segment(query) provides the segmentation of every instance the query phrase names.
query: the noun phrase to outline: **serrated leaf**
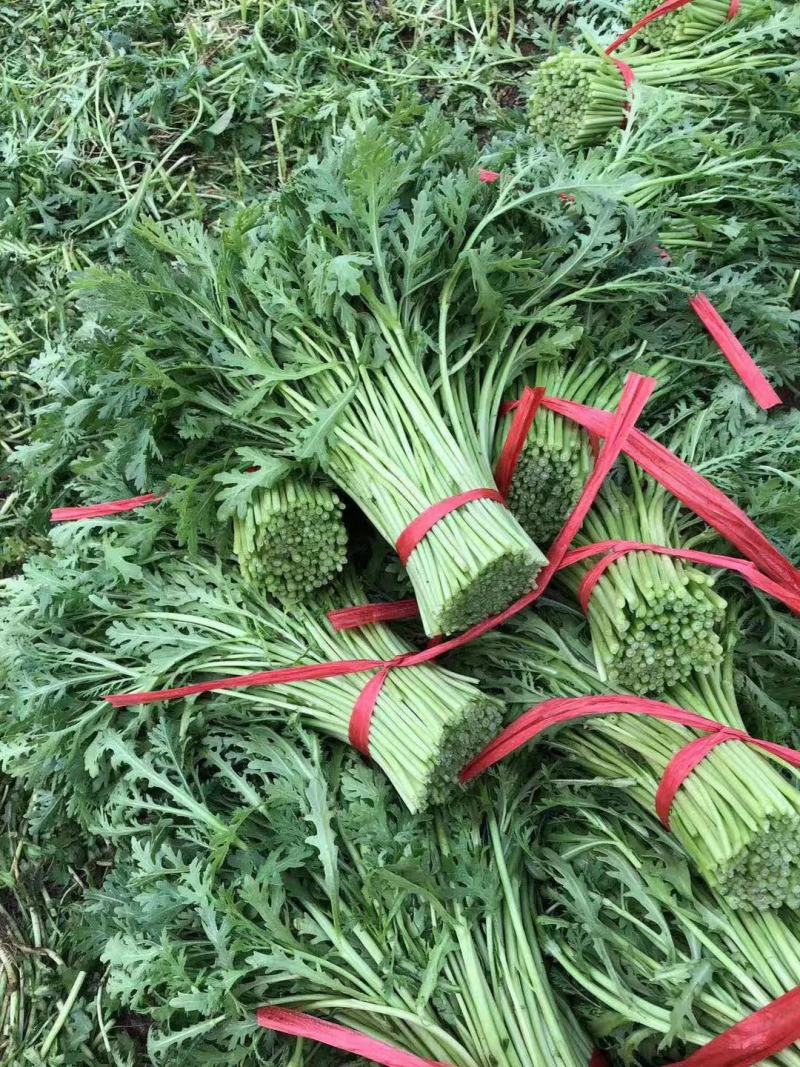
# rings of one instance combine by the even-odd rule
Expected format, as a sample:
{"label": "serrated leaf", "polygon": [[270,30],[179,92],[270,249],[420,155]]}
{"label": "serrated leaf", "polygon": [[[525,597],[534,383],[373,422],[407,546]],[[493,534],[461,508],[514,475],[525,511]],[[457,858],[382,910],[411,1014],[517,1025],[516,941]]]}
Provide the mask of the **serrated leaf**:
{"label": "serrated leaf", "polygon": [[242,469],[220,472],[214,476],[214,481],[222,484],[226,487],[216,494],[216,499],[219,503],[218,516],[220,520],[226,521],[236,514],[242,517],[246,514],[248,505],[254,493],[261,489],[271,488],[285,478],[291,469],[291,463],[249,447],[245,447],[235,450],[242,461]]}

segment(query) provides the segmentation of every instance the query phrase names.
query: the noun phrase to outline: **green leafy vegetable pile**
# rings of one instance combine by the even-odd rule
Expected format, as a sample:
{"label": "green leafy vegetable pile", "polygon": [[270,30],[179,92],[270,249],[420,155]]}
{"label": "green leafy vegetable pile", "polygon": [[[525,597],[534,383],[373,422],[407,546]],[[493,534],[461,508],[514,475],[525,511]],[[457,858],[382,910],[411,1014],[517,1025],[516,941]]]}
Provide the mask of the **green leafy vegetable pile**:
{"label": "green leafy vegetable pile", "polygon": [[[542,405],[504,478],[515,402],[526,389],[613,414],[631,372],[658,383],[636,424],[730,496],[786,557],[784,594],[800,558],[800,272],[796,236],[800,205],[799,4],[690,0],[606,52],[654,3],[601,0],[240,0],[56,0],[0,11],[0,1061],[14,1067],[354,1067],[351,1053],[270,1030],[268,1007],[303,1012],[446,1067],[598,1067],[664,1067],[692,1055],[746,1017],[800,986],[800,789],[792,762],[741,737],[800,746],[800,623],[790,607],[729,572],[639,548],[609,562],[587,600],[584,582],[602,553],[549,575],[547,556],[608,446],[557,409]],[[621,541],[731,556],[723,521],[710,526],[624,457],[600,486],[570,547]],[[551,699],[606,695],[612,711],[545,731],[465,787],[460,772],[517,717]],[[672,703],[734,730],[685,773],[665,825],[656,820],[660,785],[699,730],[623,711],[622,697]],[[764,412],[689,304],[701,292],[713,303],[783,401]],[[751,1063],[800,1066],[800,1031],[754,1049]],[[538,600],[494,626],[493,617],[541,588],[543,570],[550,583]]]}

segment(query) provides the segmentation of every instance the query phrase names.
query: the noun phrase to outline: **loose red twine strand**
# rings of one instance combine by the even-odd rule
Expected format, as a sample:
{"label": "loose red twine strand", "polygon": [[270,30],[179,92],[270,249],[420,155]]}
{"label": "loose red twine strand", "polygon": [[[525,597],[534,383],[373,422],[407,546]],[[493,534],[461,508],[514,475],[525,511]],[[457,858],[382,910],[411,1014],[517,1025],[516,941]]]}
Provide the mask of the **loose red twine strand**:
{"label": "loose red twine strand", "polygon": [[108,695],[103,699],[117,709],[197,696],[205,693],[261,686],[288,685],[304,681],[319,681],[374,670],[379,671],[366,685],[356,701],[349,726],[349,742],[364,755],[369,756],[369,730],[378,697],[391,669],[411,665],[425,657],[428,650],[401,655],[389,662],[377,659],[347,660],[305,665],[195,683],[163,690],[138,693]]}
{"label": "loose red twine strand", "polygon": [[747,580],[750,585],[764,592],[783,603],[795,613],[800,614],[800,592],[788,589],[763,574],[751,561],[729,556],[688,549],[682,549],[634,541],[608,541],[594,543],[572,551],[565,557],[562,566],[566,568],[596,555],[606,554],[585,576],[579,589],[578,598],[584,613],[588,612],[591,596],[598,582],[612,564],[629,553],[645,551],[708,566],[720,567],[739,574]]}
{"label": "loose red twine strand", "polygon": [[753,1013],[673,1067],[754,1067],[780,1052],[787,1049],[800,1039],[800,986],[784,994],[769,1004]]}
{"label": "loose red twine strand", "polygon": [[329,611],[326,616],[336,632],[359,628],[370,625],[408,620],[420,617],[416,598],[397,601],[380,603],[367,603]]}
{"label": "loose red twine strand", "polygon": [[753,398],[763,410],[768,410],[782,403],[780,397],[757,365],[754,359],[741,343],[706,295],[701,293],[689,300],[690,305]]}
{"label": "loose red twine strand", "polygon": [[79,507],[63,507],[51,509],[50,522],[80,521],[81,520],[111,516],[127,512],[152,503],[156,503],[164,499],[163,495],[147,494],[141,496]]}

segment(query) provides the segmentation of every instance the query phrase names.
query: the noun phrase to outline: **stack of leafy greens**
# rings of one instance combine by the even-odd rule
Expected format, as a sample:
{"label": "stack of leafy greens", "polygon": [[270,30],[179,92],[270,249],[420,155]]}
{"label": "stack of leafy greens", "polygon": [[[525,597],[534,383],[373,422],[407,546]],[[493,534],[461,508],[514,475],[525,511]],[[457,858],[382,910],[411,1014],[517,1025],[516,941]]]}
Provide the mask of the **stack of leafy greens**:
{"label": "stack of leafy greens", "polygon": [[[289,1041],[255,1029],[255,1012],[262,1004],[289,1006],[332,1019],[424,1057],[461,1067],[546,1065],[586,1067],[591,1048],[565,1003],[554,996],[545,972],[536,934],[535,885],[525,869],[532,809],[528,786],[515,774],[498,775],[492,786],[438,814],[411,818],[377,773],[337,752],[330,758],[309,735],[280,735],[248,723],[240,731],[213,730],[192,753],[199,774],[180,787],[205,814],[154,815],[164,832],[155,834],[141,819],[159,790],[154,769],[135,765],[127,744],[119,743],[121,779],[107,809],[126,830],[116,868],[92,903],[91,927],[106,939],[101,953],[111,968],[110,992],[134,1010],[155,1015],[148,1046],[155,1059],[188,1064],[194,1056],[217,1063],[226,1054],[241,1062],[259,1054],[275,1064],[296,1063]],[[179,782],[177,768],[170,766],[179,739],[165,727],[152,746],[164,774]],[[222,843],[212,830],[215,822],[234,828],[239,841]]]}
{"label": "stack of leafy greens", "polygon": [[[656,822],[627,805],[623,790],[603,793],[584,786],[573,791],[550,788],[540,800],[543,831],[541,846],[543,916],[540,920],[546,954],[556,961],[562,978],[556,981],[600,1044],[614,1050],[625,1063],[635,1051],[639,1062],[671,1062],[708,1043],[715,1036],[796,987],[800,964],[800,927],[795,910],[751,912],[732,909],[724,899],[691,875],[672,838]],[[763,1062],[793,1067],[800,1063],[800,1047],[796,1045]]]}
{"label": "stack of leafy greens", "polygon": [[[534,588],[547,548],[580,494],[602,445],[544,407],[538,412],[506,500],[496,498],[494,472],[510,424],[502,409],[527,386],[612,411],[631,370],[659,379],[639,423],[733,497],[792,561],[800,559],[800,414],[792,408],[800,370],[798,4],[693,0],[638,32],[617,54],[634,72],[632,88],[603,49],[653,6],[636,0],[290,0],[221,4],[206,0],[51,0],[0,10],[0,1059],[16,1067],[230,1067],[350,1067],[347,1055],[259,1028],[259,1006],[301,1009],[451,1067],[587,1067],[597,1043],[618,1066],[664,1067],[800,983],[800,795],[788,767],[737,739],[718,746],[678,789],[668,834],[651,815],[661,773],[695,731],[622,714],[565,726],[461,791],[458,772],[514,716],[549,697],[636,691],[782,743],[800,745],[800,622],[785,608],[725,575],[641,551],[615,561],[598,581],[585,619],[574,598],[591,561],[557,578],[542,601],[495,632],[423,667],[403,660],[439,633],[456,634]],[[624,463],[617,464],[575,542],[626,538],[729,552],[719,537]],[[688,305],[705,292],[786,400],[782,409],[760,412]],[[325,613],[363,599],[416,596],[422,622],[335,632]],[[164,498],[133,512],[50,527],[49,509],[145,494]],[[400,534],[429,507],[473,489],[490,494],[456,509],[398,554]],[[224,677],[310,665],[307,680],[219,690]],[[368,735],[373,767],[350,747],[353,713],[377,694]],[[320,679],[318,668],[345,659],[373,666]],[[196,683],[205,691],[165,700],[147,692]],[[771,1050],[770,1064],[800,1065],[798,1047]]]}
{"label": "stack of leafy greens", "polygon": [[[280,606],[212,554],[181,558],[169,530],[169,515],[151,513],[126,520],[87,521],[59,529],[57,557],[36,556],[8,587],[3,613],[3,666],[9,689],[4,760],[6,772],[52,787],[53,777],[75,794],[71,804],[80,811],[92,790],[79,782],[84,758],[96,766],[104,730],[119,721],[131,735],[148,731],[150,721],[144,704],[138,712],[114,711],[101,698],[112,694],[171,689],[180,685],[303,665],[318,665],[343,661],[390,662],[413,649],[382,624],[336,634],[325,618],[326,610],[365,599],[357,579],[350,569],[327,590],[315,593],[314,602]],[[376,702],[369,733],[369,751],[413,812],[443,800],[451,792],[461,768],[496,733],[500,720],[500,703],[482,694],[472,681],[434,664],[398,668],[389,673]],[[376,670],[355,668],[337,676],[242,688],[226,698],[237,720],[286,721],[296,717],[347,743],[351,719],[362,691]],[[192,716],[191,703],[178,710],[166,703],[166,716]],[[216,701],[211,696],[205,714],[215,719]],[[101,777],[113,778],[106,761]]]}

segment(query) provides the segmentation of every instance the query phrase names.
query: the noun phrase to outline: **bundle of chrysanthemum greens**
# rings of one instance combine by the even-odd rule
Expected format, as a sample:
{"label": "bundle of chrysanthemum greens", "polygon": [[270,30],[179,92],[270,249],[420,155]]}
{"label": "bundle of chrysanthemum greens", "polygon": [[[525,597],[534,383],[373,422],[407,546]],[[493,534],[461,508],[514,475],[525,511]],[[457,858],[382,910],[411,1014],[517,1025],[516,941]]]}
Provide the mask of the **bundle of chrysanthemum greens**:
{"label": "bundle of chrysanthemum greens", "polygon": [[[80,299],[113,339],[103,350],[104,371],[134,358],[145,330],[149,361],[157,360],[163,377],[150,379],[162,410],[177,420],[212,412],[247,439],[280,455],[319,463],[332,480],[355,500],[380,533],[394,546],[408,526],[432,507],[470,492],[486,490],[486,497],[463,502],[410,545],[405,563],[428,635],[454,632],[498,611],[532,588],[545,558],[496,496],[489,457],[483,454],[469,425],[455,424],[435,384],[439,369],[431,355],[432,318],[444,283],[470,284],[462,275],[486,219],[486,196],[474,163],[478,149],[465,130],[433,114],[419,129],[372,122],[343,136],[323,158],[298,169],[283,191],[264,205],[238,213],[219,238],[187,224],[143,229],[130,272],[91,272],[78,281]],[[425,242],[408,241],[408,226],[425,230]],[[542,227],[530,196],[530,226]],[[452,211],[464,212],[455,240]],[[521,203],[518,225],[526,221]]]}
{"label": "bundle of chrysanthemum greens", "polygon": [[544,61],[535,73],[528,105],[529,122],[533,133],[545,139],[555,139],[565,144],[578,146],[599,143],[614,129],[621,125],[628,102],[628,91],[619,70],[611,58],[568,50],[562,50]]}
{"label": "bundle of chrysanthemum greens", "polygon": [[[508,505],[523,527],[538,544],[549,545],[575,506],[592,468],[593,458],[589,437],[577,424],[543,406],[538,410],[516,464],[507,496]],[[605,408],[617,402],[623,384],[620,376],[610,372],[606,362],[576,358],[569,362],[552,360],[539,363],[513,390],[519,395],[524,385],[544,388],[547,396]],[[512,413],[498,420],[494,442],[495,458],[499,459],[512,423]]]}
{"label": "bundle of chrysanthemum greens", "polygon": [[[731,908],[760,909],[800,905],[800,792],[796,784],[797,772],[739,740],[717,746],[684,781],[671,808],[670,829],[708,883],[724,896]],[[576,628],[562,617],[553,626],[543,617],[528,612],[515,618],[508,633],[484,638],[480,645],[463,653],[463,666],[482,678],[485,689],[501,692],[509,704],[523,711],[547,697],[572,697],[609,692],[594,668],[592,651]],[[652,814],[660,780],[676,753],[698,737],[696,731],[655,718],[624,714],[585,719],[550,733],[546,739],[598,777],[626,781],[629,795]],[[744,729],[733,689],[731,664],[728,659],[705,675],[658,697],[735,728]]]}
{"label": "bundle of chrysanthemum greens", "polygon": [[[769,11],[769,5],[759,0],[690,0],[686,4],[652,21],[637,32],[637,38],[654,48],[663,48],[667,46],[693,40],[718,30],[733,18],[740,18],[755,15],[759,9]],[[652,12],[658,5],[649,0],[630,0],[625,11],[629,20],[633,25]]]}
{"label": "bundle of chrysanthemum greens", "polygon": [[[375,625],[337,634],[326,621],[326,610],[366,599],[354,574],[348,570],[310,602],[279,605],[254,584],[238,578],[230,565],[212,556],[185,556],[178,551],[163,519],[143,515],[128,521],[60,529],[59,558],[37,557],[27,574],[11,581],[1,619],[6,638],[2,661],[13,697],[8,715],[27,754],[34,751],[47,780],[50,776],[49,752],[63,750],[63,736],[82,736],[82,744],[107,725],[109,706],[97,698],[122,692],[162,690],[185,684],[296,666],[347,660],[390,661],[413,650],[386,626]],[[369,732],[369,751],[412,811],[443,800],[455,785],[460,768],[497,732],[502,706],[465,677],[433,664],[391,670],[376,701]],[[217,699],[237,703],[249,715],[275,722],[294,715],[326,734],[348,743],[350,723],[359,697],[375,670],[324,678],[239,689]],[[140,563],[120,572],[117,564],[131,554],[133,544],[140,553]],[[174,718],[191,714],[186,701],[165,707]],[[126,717],[129,729],[146,728],[146,704],[142,720]],[[142,558],[142,544],[148,539],[150,558]],[[146,527],[161,521],[161,530],[155,534]],[[46,721],[36,715],[41,707],[48,709]]]}
{"label": "bundle of chrysanthemum greens", "polygon": [[[800,970],[800,927],[794,910],[755,912],[737,911],[687,869],[672,838],[653,820],[632,808],[622,790],[600,792],[583,783],[574,793],[548,788],[540,799],[543,916],[539,922],[546,952],[560,965],[553,978],[606,1050],[617,1053],[622,1063],[635,1047],[638,1063],[667,1063],[681,1058],[796,987]],[[800,1048],[796,1044],[766,1062],[791,1067],[800,1066]]]}
{"label": "bundle of chrysanthemum greens", "polygon": [[[633,70],[634,85],[657,86],[679,86],[686,83],[715,84],[734,78],[742,88],[754,72],[786,69],[796,62],[790,39],[800,31],[800,13],[790,7],[760,22],[741,24],[734,22],[716,34],[659,51],[624,50],[614,56],[564,49],[544,61],[533,74],[528,106],[529,122],[534,133],[545,139],[576,147],[600,143],[624,124],[631,97],[616,58]],[[786,39],[785,50],[779,46]]]}
{"label": "bundle of chrysanthemum greens", "polygon": [[242,574],[246,579],[282,601],[296,602],[329,583],[344,567],[347,557],[347,533],[342,519],[343,503],[330,488],[289,478],[272,488],[260,489],[247,500],[243,515],[236,513],[233,519],[233,546]]}
{"label": "bundle of chrysanthemum greens", "polygon": [[[93,905],[95,920],[107,935],[114,990],[135,1013],[154,1003],[166,1004],[153,1025],[154,1040],[174,1041],[211,999],[225,1009],[200,1018],[202,1052],[215,1063],[223,1048],[251,1063],[298,1065],[298,1050],[324,1058],[324,1049],[269,1031],[270,1008],[290,1009],[345,1026],[428,1060],[464,1067],[587,1067],[592,1049],[566,1002],[554,996],[537,940],[534,881],[526,869],[527,841],[532,835],[529,783],[511,772],[495,776],[491,788],[455,802],[451,810],[411,817],[374,770],[298,731],[287,735],[245,723],[241,731],[217,729],[195,753],[205,782],[201,809],[187,841],[179,819],[164,820],[160,834],[127,810],[118,859]],[[211,880],[199,879],[199,867],[216,844],[208,826],[233,818],[243,839],[220,854]],[[191,894],[191,903],[161,909],[157,925],[150,920],[158,901],[182,901]],[[127,783],[127,761],[136,755],[123,743],[120,762]],[[154,874],[148,879],[136,875],[145,864]],[[165,968],[158,955],[166,951],[171,961]],[[192,993],[202,982],[203,998]]]}
{"label": "bundle of chrysanthemum greens", "polygon": [[[649,551],[630,551],[609,565],[591,592],[587,609],[599,675],[614,686],[638,694],[662,694],[697,673],[708,672],[720,662],[723,650],[717,630],[727,604],[713,589],[714,575],[675,558]],[[625,491],[608,481],[587,518],[577,544],[625,541],[679,548],[675,509],[667,513],[667,493],[656,483],[641,476],[631,464],[629,486]],[[603,558],[602,554],[562,570],[559,580],[575,595],[587,573]]]}

